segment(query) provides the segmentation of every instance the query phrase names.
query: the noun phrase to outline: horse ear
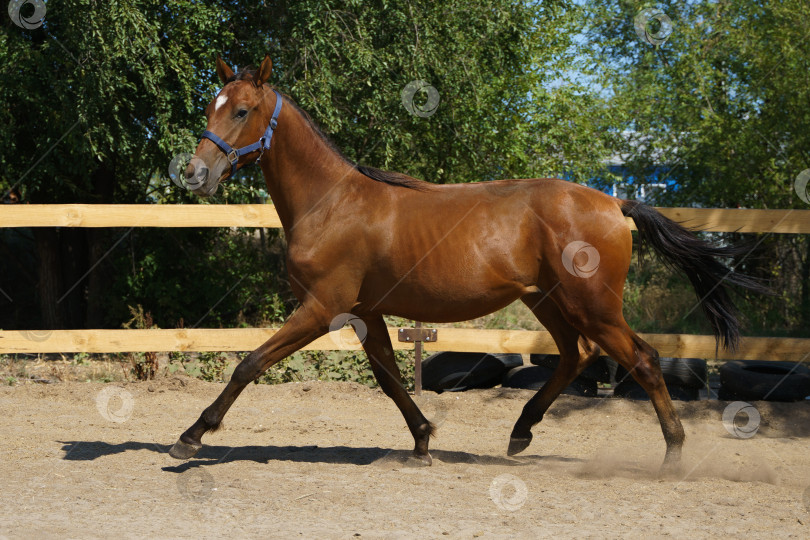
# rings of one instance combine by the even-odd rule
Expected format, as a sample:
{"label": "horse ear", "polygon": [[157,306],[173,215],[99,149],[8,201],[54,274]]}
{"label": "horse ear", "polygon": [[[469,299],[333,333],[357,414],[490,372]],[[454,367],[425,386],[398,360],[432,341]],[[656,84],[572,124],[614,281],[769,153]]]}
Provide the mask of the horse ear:
{"label": "horse ear", "polygon": [[259,68],[256,72],[254,77],[254,81],[257,86],[261,87],[269,78],[271,74],[272,70],[272,61],[269,54],[266,55]]}
{"label": "horse ear", "polygon": [[228,79],[234,76],[234,72],[222,59],[218,53],[216,61],[216,72],[224,86]]}

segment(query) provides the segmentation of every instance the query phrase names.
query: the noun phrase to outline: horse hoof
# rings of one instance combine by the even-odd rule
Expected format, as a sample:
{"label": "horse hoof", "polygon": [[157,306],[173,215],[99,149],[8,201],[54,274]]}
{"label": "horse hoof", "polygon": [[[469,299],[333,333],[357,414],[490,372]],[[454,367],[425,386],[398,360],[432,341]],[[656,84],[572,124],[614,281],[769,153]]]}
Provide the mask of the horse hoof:
{"label": "horse hoof", "polygon": [[512,437],[510,440],[507,452],[507,456],[513,456],[521,452],[527,448],[530,444],[532,440],[532,437],[524,438],[516,438]]}
{"label": "horse hoof", "polygon": [[432,466],[432,456],[428,453],[424,454],[420,454],[414,453],[410,460],[413,464],[421,466]]}
{"label": "horse hoof", "polygon": [[665,461],[659,470],[659,477],[662,479],[670,479],[668,480],[676,479],[681,477],[683,472],[682,467],[680,462]]}
{"label": "horse hoof", "polygon": [[169,455],[174,458],[184,460],[192,458],[202,447],[202,443],[192,444],[185,443],[181,440],[178,440],[169,451]]}
{"label": "horse hoof", "polygon": [[682,464],[680,458],[680,452],[667,453],[663,463],[659,471],[659,475],[663,478],[668,479],[673,479],[679,477],[682,473]]}

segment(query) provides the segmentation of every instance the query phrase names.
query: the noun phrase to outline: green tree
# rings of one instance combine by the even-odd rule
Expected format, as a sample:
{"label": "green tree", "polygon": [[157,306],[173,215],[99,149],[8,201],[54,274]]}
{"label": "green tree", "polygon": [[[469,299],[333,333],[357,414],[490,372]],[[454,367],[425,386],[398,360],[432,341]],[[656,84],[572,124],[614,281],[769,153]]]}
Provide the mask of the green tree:
{"label": "green tree", "polygon": [[[198,112],[213,91],[213,80],[198,75],[209,70],[210,59],[230,37],[225,22],[227,15],[219,6],[191,1],[172,2],[171,9],[157,1],[125,2],[53,1],[48,2],[43,26],[25,30],[4,17],[0,41],[0,121],[6,127],[0,134],[1,189],[20,188],[24,201],[39,203],[72,202],[144,202],[154,169],[165,169],[174,153],[193,148],[194,134],[204,123]],[[49,327],[100,325],[103,320],[107,286],[113,278],[105,264],[82,279],[85,272],[99,263],[113,240],[124,231],[58,230],[34,228],[38,265],[35,271],[42,323]]]}
{"label": "green tree", "polygon": [[[605,152],[599,122],[605,115],[594,114],[602,104],[598,97],[565,79],[578,58],[571,39],[581,30],[583,11],[574,2],[515,2],[502,0],[387,2],[305,0],[294,3],[240,8],[239,21],[261,20],[270,32],[259,35],[249,23],[233,28],[240,47],[232,49],[231,61],[240,66],[259,60],[268,44],[274,47],[274,84],[292,95],[349,157],[365,164],[401,171],[434,182],[468,182],[495,178],[540,176],[565,173],[584,181],[600,168]],[[436,89],[439,101],[431,115],[412,114],[403,104],[403,92],[411,81],[424,81]],[[419,90],[414,97],[416,108],[430,105],[428,92]]]}
{"label": "green tree", "polygon": [[[665,205],[686,206],[769,208],[808,208],[793,189],[799,172],[810,167],[810,87],[807,83],[810,58],[810,24],[803,15],[807,4],[801,0],[741,2],[726,1],[662,2],[656,5],[671,21],[671,33],[665,41],[655,39],[656,32],[661,32],[660,23],[648,18],[645,26],[653,39],[643,40],[633,27],[645,5],[623,0],[609,0],[590,7],[588,36],[594,61],[609,66],[601,80],[610,95],[610,105],[620,122],[615,126],[626,133],[618,152],[627,156],[626,166],[633,182],[640,184],[665,180],[675,183],[658,201]],[[810,324],[810,245],[806,237],[766,235],[757,238],[748,258],[737,262],[744,271],[772,280],[781,297],[775,300],[753,299],[748,314],[751,327],[767,331],[805,333]],[[725,241],[737,242],[752,238],[728,234]]]}
{"label": "green tree", "polygon": [[799,0],[746,2],[715,1],[685,2],[664,2],[662,12],[672,20],[672,32],[666,41],[656,46],[639,39],[633,24],[642,4],[612,0],[600,3],[591,14],[591,39],[601,63],[612,67],[603,80],[613,94],[610,104],[623,112],[623,128],[639,135],[635,141],[628,140],[629,163],[642,182],[653,164],[669,164],[669,176],[677,176],[678,189],[667,194],[672,203],[723,207],[784,208],[807,208],[792,189],[797,174],[810,166],[810,113],[805,105],[810,101],[810,89],[806,83],[810,46],[805,38],[810,34],[810,22],[800,15],[807,4]]}

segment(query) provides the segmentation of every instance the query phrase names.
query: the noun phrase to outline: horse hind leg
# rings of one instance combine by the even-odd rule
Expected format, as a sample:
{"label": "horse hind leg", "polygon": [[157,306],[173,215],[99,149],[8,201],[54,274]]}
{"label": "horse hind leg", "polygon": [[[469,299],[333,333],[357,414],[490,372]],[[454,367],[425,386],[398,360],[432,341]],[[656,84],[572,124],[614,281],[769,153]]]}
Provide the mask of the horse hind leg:
{"label": "horse hind leg", "polygon": [[507,452],[510,456],[521,452],[530,445],[532,438],[531,428],[542,420],[544,414],[561,393],[584,369],[598,358],[600,350],[597,346],[567,322],[558,307],[548,296],[538,293],[522,297],[522,301],[527,305],[539,321],[551,334],[560,352],[560,363],[549,380],[526,404],[512,431]]}
{"label": "horse hind leg", "polygon": [[685,434],[679,418],[675,410],[661,371],[657,351],[632,331],[622,319],[620,324],[607,325],[593,332],[593,339],[599,343],[611,357],[627,369],[648,394],[658,417],[666,444],[666,452],[662,470],[674,470],[680,460]]}

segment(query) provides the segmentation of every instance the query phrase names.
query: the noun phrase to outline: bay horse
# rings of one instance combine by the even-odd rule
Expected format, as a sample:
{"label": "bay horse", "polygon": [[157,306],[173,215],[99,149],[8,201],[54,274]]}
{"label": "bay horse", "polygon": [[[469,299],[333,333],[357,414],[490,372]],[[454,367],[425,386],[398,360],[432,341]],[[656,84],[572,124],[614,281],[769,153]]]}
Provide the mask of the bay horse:
{"label": "bay horse", "polygon": [[439,186],[401,174],[358,165],[345,158],[290,99],[266,84],[273,66],[268,55],[258,69],[235,72],[218,56],[215,70],[224,87],[206,108],[207,128],[184,175],[195,193],[206,198],[240,167],[258,160],[288,243],[287,262],[291,288],[301,305],[275,335],[240,362],[223,391],[169,451],[172,457],[188,460],[202,448],[201,436],[217,427],[242,390],[271,366],[328,332],[335,321],[355,316],[366,328],[363,346],[380,387],[398,406],[414,439],[414,456],[430,464],[429,439],[435,430],[403,387],[383,314],[421,321],[452,322],[481,317],[521,299],[551,334],[562,358],[551,379],[526,403],[511,433],[507,453],[512,456],[526,449],[532,440],[531,430],[566,386],[604,351],[628,370],[648,393],[660,422],[666,444],[665,464],[678,464],[685,435],[660,371],[657,351],[630,329],[622,314],[622,291],[631,260],[632,235],[624,217],[633,217],[642,242],[651,246],[667,264],[686,272],[717,338],[726,348],[735,346],[741,333],[726,284],[763,291],[757,281],[729,270],[720,260],[738,254],[734,248],[713,246],[646,205],[558,179],[504,180]]}

